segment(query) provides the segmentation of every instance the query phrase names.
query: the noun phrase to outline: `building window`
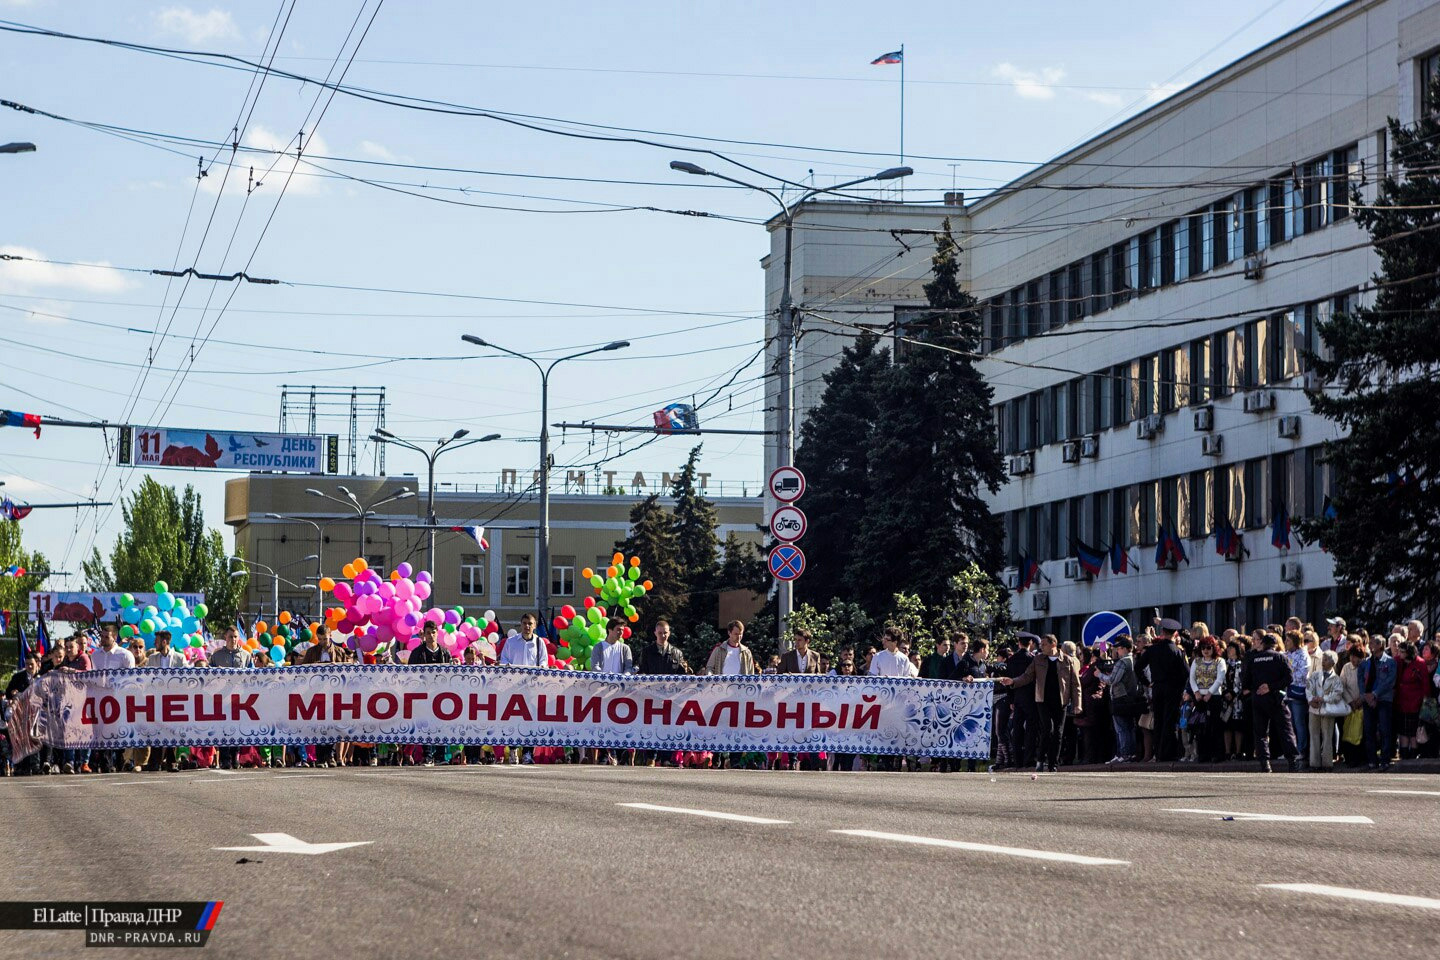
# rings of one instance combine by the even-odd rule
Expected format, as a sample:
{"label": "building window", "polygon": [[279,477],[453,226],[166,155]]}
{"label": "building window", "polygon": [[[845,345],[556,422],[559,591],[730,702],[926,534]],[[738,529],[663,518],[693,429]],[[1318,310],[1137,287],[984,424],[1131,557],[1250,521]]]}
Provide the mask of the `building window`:
{"label": "building window", "polygon": [[[1127,256],[1130,249],[1134,249],[1131,244],[1121,243],[1112,247],[1110,251],[1110,267],[1112,296],[1111,300],[1112,306],[1120,305],[1127,301],[1133,291],[1133,286],[1130,282],[1130,272],[1128,268]],[[1138,271],[1138,259],[1136,266]]]}
{"label": "building window", "polygon": [[1211,358],[1211,343],[1209,337],[1193,340],[1189,346],[1189,367],[1188,378],[1190,400],[1192,404],[1202,404],[1208,402],[1210,396]]}
{"label": "building window", "polygon": [[1301,350],[1305,347],[1304,310],[1290,310],[1271,318],[1274,328],[1270,340],[1273,351],[1272,381],[1283,381],[1297,376],[1301,371]]}
{"label": "building window", "polygon": [[1243,384],[1247,388],[1267,385],[1270,380],[1269,322],[1265,321],[1254,321],[1245,325],[1244,331],[1245,364]]}
{"label": "building window", "polygon": [[1215,222],[1213,214],[1209,211],[1203,211],[1191,219],[1198,224],[1199,231],[1198,244],[1199,263],[1193,273],[1204,273],[1210,271],[1216,265],[1215,252]]}
{"label": "building window", "polygon": [[1230,262],[1233,252],[1230,243],[1233,231],[1234,213],[1234,200],[1226,199],[1215,204],[1213,210],[1213,225],[1212,236],[1213,248],[1212,265],[1218,267]]}
{"label": "building window", "polygon": [[375,574],[383,579],[386,577],[386,555],[367,555],[365,558],[369,569],[375,572]]}
{"label": "building window", "polygon": [[[1329,493],[1329,467],[1323,460],[1323,447],[1313,446],[1304,449],[1303,503],[1298,501],[1291,509],[1294,516],[1319,517],[1323,511],[1325,498]],[[1297,488],[1297,501],[1302,492]]]}
{"label": "building window", "polygon": [[1069,317],[1072,321],[1081,319],[1088,313],[1088,285],[1086,281],[1086,273],[1083,262],[1069,265],[1068,272],[1068,287],[1067,291],[1069,312]]}
{"label": "building window", "polygon": [[1109,286],[1108,255],[1105,251],[1091,256],[1090,261],[1090,282],[1092,313],[1099,313],[1109,308],[1110,302],[1108,296]]}
{"label": "building window", "polygon": [[1267,189],[1268,193],[1266,214],[1268,238],[1271,245],[1284,242],[1288,237],[1287,229],[1286,184],[1284,180],[1278,179],[1270,182]]}
{"label": "building window", "polygon": [[1190,277],[1192,272],[1191,267],[1192,262],[1190,222],[1188,218],[1175,221],[1172,225],[1172,229],[1174,237],[1173,280],[1178,283],[1184,281]]}
{"label": "building window", "polygon": [[1245,509],[1241,513],[1244,528],[1259,528],[1268,524],[1269,510],[1268,502],[1269,492],[1267,461],[1264,457],[1246,461],[1243,465],[1243,480]]}
{"label": "building window", "polygon": [[506,555],[506,596],[528,596],[530,592],[530,558],[526,555]]}
{"label": "building window", "polygon": [[575,557],[556,557],[552,559],[551,576],[551,596],[564,597],[573,595],[575,587]]}
{"label": "building window", "polygon": [[1419,94],[1418,101],[1420,109],[1417,119],[1437,112],[1438,105],[1433,91],[1437,76],[1440,76],[1440,51],[1435,51],[1418,59],[1419,77]]}
{"label": "building window", "polygon": [[1051,273],[1048,280],[1048,298],[1049,302],[1046,306],[1046,312],[1048,316],[1048,326],[1052,329],[1060,327],[1068,320],[1068,295],[1067,286],[1068,274],[1066,270],[1059,270]]}
{"label": "building window", "polygon": [[460,579],[460,594],[465,595],[479,595],[484,594],[484,556],[476,554],[467,554],[461,556]]}
{"label": "building window", "polygon": [[1303,515],[1303,506],[1297,493],[1295,482],[1297,478],[1294,469],[1295,457],[1293,453],[1274,454],[1270,459],[1269,470],[1270,490],[1269,494],[1272,516],[1277,516],[1282,508],[1289,513],[1293,519]]}
{"label": "building window", "polygon": [[1333,180],[1330,193],[1331,205],[1331,221],[1336,222],[1349,216],[1351,212],[1351,181],[1359,176],[1358,145],[1352,145],[1335,151],[1332,160],[1332,172]]}
{"label": "building window", "polygon": [[1025,295],[1026,301],[1026,336],[1031,337],[1040,335],[1045,331],[1044,310],[1041,300],[1041,289],[1039,281],[1032,281],[1027,286]]}
{"label": "building window", "polygon": [[1202,470],[1191,473],[1189,480],[1189,488],[1190,536],[1198,538],[1208,537],[1214,529],[1215,523],[1213,485],[1213,477],[1210,471]]}
{"label": "building window", "polygon": [[1110,393],[1111,407],[1111,425],[1119,427],[1129,423],[1131,406],[1129,380],[1130,368],[1129,364],[1121,364],[1111,368],[1111,389]]}
{"label": "building window", "polygon": [[999,349],[1004,343],[1003,308],[998,301],[992,301],[987,309],[987,333],[984,348],[984,352],[992,352]]}

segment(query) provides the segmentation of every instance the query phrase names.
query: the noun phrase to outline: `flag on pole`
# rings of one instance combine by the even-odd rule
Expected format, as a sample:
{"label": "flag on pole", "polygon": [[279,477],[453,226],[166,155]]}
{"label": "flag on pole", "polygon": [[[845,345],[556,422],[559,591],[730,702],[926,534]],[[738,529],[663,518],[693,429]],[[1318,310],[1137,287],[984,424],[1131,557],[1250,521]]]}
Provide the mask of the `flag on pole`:
{"label": "flag on pole", "polygon": [[1291,547],[1291,525],[1287,507],[1282,500],[1278,505],[1271,527],[1271,543],[1276,549],[1288,551]]}
{"label": "flag on pole", "polygon": [[19,669],[23,670],[25,663],[31,654],[30,645],[26,636],[22,619],[17,623],[19,660],[18,665]]}
{"label": "flag on pole", "polygon": [[484,551],[488,551],[490,545],[484,536],[484,526],[457,526],[450,528],[452,532],[457,532],[465,534],[471,539]]}
{"label": "flag on pole", "polygon": [[1076,548],[1077,561],[1084,572],[1092,577],[1102,573],[1106,558],[1104,552],[1088,545],[1081,541],[1076,541]]}
{"label": "flag on pole", "polygon": [[37,609],[36,614],[36,645],[42,657],[49,655],[52,649],[53,643],[50,637],[43,615]]}
{"label": "flag on pole", "polygon": [[34,510],[31,506],[17,504],[8,497],[0,498],[0,519],[18,521],[29,515]]}
{"label": "flag on pole", "polygon": [[1129,561],[1128,548],[1124,547],[1118,541],[1110,548],[1110,561],[1112,574],[1124,574],[1129,572]]}
{"label": "flag on pole", "polygon": [[38,439],[41,435],[41,419],[40,415],[7,410],[0,410],[0,427],[34,427],[34,436]]}
{"label": "flag on pole", "polygon": [[880,55],[869,63],[872,65],[890,65],[901,64],[903,61],[903,51],[897,50]]}
{"label": "flag on pole", "polygon": [[1338,518],[1338,511],[1334,505],[1330,496],[1326,494],[1323,499],[1322,512],[1322,517],[1327,520],[1334,520]]}

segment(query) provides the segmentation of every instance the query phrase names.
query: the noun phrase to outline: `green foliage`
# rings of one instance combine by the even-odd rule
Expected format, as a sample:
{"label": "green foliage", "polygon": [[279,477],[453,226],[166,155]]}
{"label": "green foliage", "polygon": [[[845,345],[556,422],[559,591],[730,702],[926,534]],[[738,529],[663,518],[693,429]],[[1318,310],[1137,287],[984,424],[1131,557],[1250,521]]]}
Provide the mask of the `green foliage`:
{"label": "green foliage", "polygon": [[627,557],[640,556],[646,577],[652,581],[654,587],[646,593],[639,608],[640,620],[634,625],[636,636],[648,638],[653,635],[654,624],[659,617],[670,620],[678,632],[682,619],[680,615],[687,602],[688,588],[679,563],[677,539],[668,514],[659,503],[659,494],[653,494],[631,507],[630,518],[631,535],[616,545],[616,549]]}
{"label": "green foliage", "polygon": [[100,591],[149,591],[157,580],[164,580],[174,592],[204,592],[209,613],[207,621],[216,627],[233,623],[245,585],[245,578],[230,579],[221,531],[206,527],[198,493],[188,484],[182,496],[148,476],[122,505],[124,528],[112,548],[108,565],[97,548],[81,566],[89,589]]}
{"label": "green foliage", "polygon": [[[1391,161],[1372,201],[1361,204],[1357,188],[1355,221],[1370,234],[1381,263],[1374,303],[1319,324],[1329,356],[1306,355],[1306,361],[1330,388],[1310,396],[1313,409],[1345,430],[1345,436],[1326,442],[1324,457],[1332,469],[1334,517],[1309,518],[1296,525],[1303,535],[1316,539],[1335,559],[1337,579],[1356,590],[1362,613],[1378,620],[1407,616],[1435,603],[1440,552],[1440,485],[1434,476],[1435,450],[1440,444],[1440,425],[1433,413],[1440,405],[1440,277],[1434,272],[1440,256],[1435,210],[1440,201],[1440,120],[1429,114],[1409,128],[1390,118]],[[1431,95],[1440,94],[1438,81]]]}
{"label": "green foliage", "polygon": [[986,637],[994,642],[1010,634],[1012,625],[1010,620],[1008,590],[992,575],[985,572],[976,563],[971,563],[959,573],[949,577],[944,602],[937,612],[935,629],[945,635],[955,631],[965,632],[972,637]]}
{"label": "green foliage", "polygon": [[787,639],[792,638],[796,629],[806,629],[812,635],[811,648],[833,662],[838,650],[847,646],[858,648],[865,642],[875,639],[875,621],[857,604],[847,602],[838,597],[833,598],[828,608],[822,611],[809,604],[801,604],[793,610],[788,622]]}
{"label": "green foliage", "polygon": [[699,492],[697,484],[698,466],[702,445],[696,445],[690,452],[683,468],[673,481],[671,495],[676,501],[671,521],[676,543],[676,557],[682,578],[689,588],[689,593],[680,615],[685,624],[713,623],[716,619],[718,607],[716,575],[719,571],[717,557],[719,544],[717,536],[718,518],[714,505]]}
{"label": "green foliage", "polygon": [[867,468],[868,438],[876,417],[877,385],[888,373],[891,365],[890,352],[873,332],[864,331],[842,352],[839,364],[824,375],[826,387],[819,403],[807,415],[801,427],[795,463],[808,479],[803,507],[809,522],[803,546],[807,560],[805,574],[795,582],[795,601],[820,604],[849,592],[847,569],[855,559],[857,529],[870,501]]}
{"label": "green foliage", "polygon": [[1002,564],[1002,528],[983,498],[1007,480],[997,448],[991,410],[992,391],[975,368],[981,331],[978,303],[959,287],[959,251],[947,219],[937,235],[931,282],[924,287],[930,306],[937,310],[903,326],[906,342],[895,363],[875,382],[875,416],[868,434],[865,489],[882,494],[867,496],[846,571],[847,590],[841,591],[872,611],[886,608],[895,594],[912,593],[929,606],[942,603],[949,575],[973,562],[986,571],[998,572]]}
{"label": "green foliage", "polygon": [[933,647],[934,638],[930,628],[931,618],[926,604],[919,595],[900,592],[894,595],[892,601],[892,613],[887,622],[903,629],[912,642],[912,649],[923,648],[927,651]]}
{"label": "green foliage", "polygon": [[763,595],[769,589],[769,576],[767,564],[754,543],[740,539],[732,530],[726,537],[723,547],[723,557],[714,580],[716,591],[740,589]]}
{"label": "green foliage", "polygon": [[44,579],[35,572],[48,570],[48,563],[42,554],[27,552],[23,546],[23,538],[20,522],[11,520],[2,520],[0,524],[0,569],[16,565],[26,569],[27,575],[23,577],[0,577],[0,610],[25,611],[29,609],[29,593],[39,589]]}

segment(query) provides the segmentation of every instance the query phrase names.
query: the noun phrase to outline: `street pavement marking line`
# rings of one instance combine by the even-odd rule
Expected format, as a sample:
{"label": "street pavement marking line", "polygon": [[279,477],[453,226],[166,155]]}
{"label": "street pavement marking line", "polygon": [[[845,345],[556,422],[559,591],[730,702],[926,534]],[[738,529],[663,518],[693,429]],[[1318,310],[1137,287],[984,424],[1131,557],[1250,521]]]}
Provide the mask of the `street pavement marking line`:
{"label": "street pavement marking line", "polygon": [[1366,890],[1308,883],[1281,883],[1279,884],[1260,884],[1260,888],[1354,900],[1370,903],[1436,910],[1440,910],[1440,899],[1436,899]]}
{"label": "street pavement marking line", "polygon": [[1404,795],[1440,797],[1440,791],[1409,790],[1399,789],[1370,789],[1365,792],[1372,794]]}
{"label": "street pavement marking line", "polygon": [[1182,813],[1214,816],[1220,818],[1232,818],[1237,821],[1303,822],[1310,823],[1333,824],[1374,825],[1374,821],[1365,816],[1351,815],[1290,815],[1238,812],[1207,809],[1181,808],[1167,808],[1166,812]]}
{"label": "street pavement marking line", "polygon": [[236,777],[217,777],[198,779],[194,779],[185,781],[191,783],[237,782],[242,780],[261,779],[260,777],[244,777],[246,776]]}
{"label": "street pavement marking line", "polygon": [[353,847],[372,844],[373,841],[318,843],[310,843],[284,833],[250,834],[263,845],[211,848],[221,851],[276,853],[289,853],[309,855],[317,855]]}
{"label": "street pavement marking line", "polygon": [[1034,849],[1020,848],[858,829],[830,830],[836,834],[947,848],[974,852],[989,853],[1054,862],[1060,862],[1091,866],[1108,866],[1129,865],[1130,861],[1105,858]]}
{"label": "street pavement marking line", "polygon": [[617,803],[618,806],[634,809],[672,813],[747,823],[767,825],[783,825],[792,821],[757,817],[707,810],[666,806],[643,803]]}
{"label": "street pavement marking line", "polygon": [[323,778],[336,776],[332,774],[279,774],[274,779],[315,778]]}

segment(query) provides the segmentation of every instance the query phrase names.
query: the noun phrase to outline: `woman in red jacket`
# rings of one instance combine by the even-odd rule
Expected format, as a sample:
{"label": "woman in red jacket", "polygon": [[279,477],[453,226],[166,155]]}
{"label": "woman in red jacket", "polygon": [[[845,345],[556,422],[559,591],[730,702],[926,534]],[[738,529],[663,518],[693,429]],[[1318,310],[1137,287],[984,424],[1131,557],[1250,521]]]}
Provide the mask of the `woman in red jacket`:
{"label": "woman in red jacket", "polygon": [[1416,646],[1408,641],[1400,643],[1394,702],[1397,743],[1403,757],[1415,757],[1419,713],[1429,688],[1429,674],[1424,660],[1418,656]]}

